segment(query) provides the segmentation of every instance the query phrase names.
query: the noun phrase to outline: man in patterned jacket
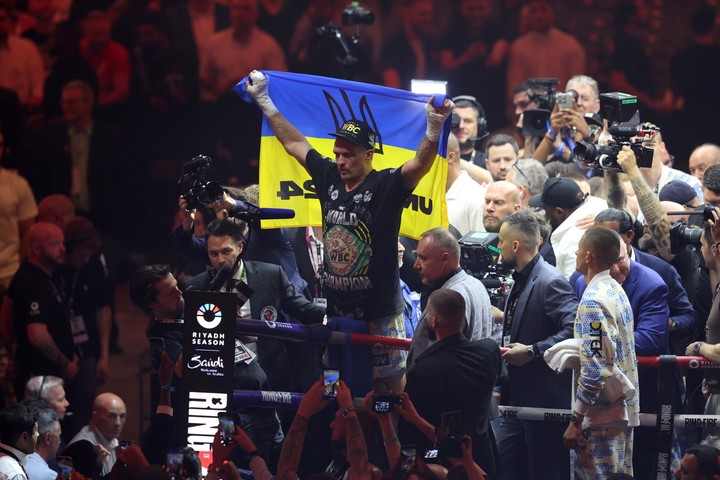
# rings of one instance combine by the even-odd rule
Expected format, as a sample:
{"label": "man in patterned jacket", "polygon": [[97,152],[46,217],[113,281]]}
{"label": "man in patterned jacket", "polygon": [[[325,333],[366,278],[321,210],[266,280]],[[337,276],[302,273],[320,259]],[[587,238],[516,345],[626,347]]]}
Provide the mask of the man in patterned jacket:
{"label": "man in patterned jacket", "polygon": [[577,381],[571,421],[564,435],[565,446],[576,450],[579,467],[588,479],[605,479],[612,473],[624,473],[632,475],[632,459],[633,427],[639,424],[639,391],[633,327],[633,315],[631,305],[621,286],[610,277],[609,269],[619,256],[621,238],[615,231],[602,227],[593,227],[586,232],[580,241],[577,253],[577,270],[583,274],[588,285],[580,301],[575,322],[575,339],[579,341],[580,370]]}

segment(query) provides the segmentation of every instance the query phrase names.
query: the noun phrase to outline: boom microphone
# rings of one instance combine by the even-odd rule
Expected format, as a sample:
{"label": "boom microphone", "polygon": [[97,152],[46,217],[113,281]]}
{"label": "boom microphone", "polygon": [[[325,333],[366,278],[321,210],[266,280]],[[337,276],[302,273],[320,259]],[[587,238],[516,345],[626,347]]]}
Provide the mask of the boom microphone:
{"label": "boom microphone", "polygon": [[233,269],[230,265],[223,265],[217,272],[210,284],[208,290],[213,292],[218,291],[225,285],[228,280],[232,277]]}
{"label": "boom microphone", "polygon": [[267,208],[259,208],[259,219],[289,219],[295,217],[295,211],[291,209]]}
{"label": "boom microphone", "polygon": [[608,131],[612,136],[627,137],[632,137],[637,135],[640,129],[638,125],[617,125],[608,127]]}
{"label": "boom microphone", "polygon": [[236,206],[229,214],[233,217],[240,218],[244,220],[258,220],[289,219],[295,217],[295,211],[291,209],[269,208],[261,208],[249,202],[239,200],[235,200]]}

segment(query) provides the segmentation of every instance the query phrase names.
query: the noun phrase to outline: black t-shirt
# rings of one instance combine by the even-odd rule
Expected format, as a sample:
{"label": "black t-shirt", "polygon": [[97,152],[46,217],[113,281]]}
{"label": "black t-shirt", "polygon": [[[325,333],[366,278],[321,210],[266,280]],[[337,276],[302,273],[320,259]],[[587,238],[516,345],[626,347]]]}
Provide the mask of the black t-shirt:
{"label": "black t-shirt", "polygon": [[398,234],[402,209],[412,190],[405,189],[400,168],[372,171],[363,182],[350,192],[346,192],[345,185],[338,172],[335,162],[321,155],[314,149],[307,154],[306,163],[315,185],[322,206],[325,261],[322,294],[328,299],[328,314],[369,320],[403,312],[403,302],[399,284],[397,253]]}
{"label": "black t-shirt", "polygon": [[100,353],[100,340],[97,319],[97,309],[112,304],[112,291],[109,285],[109,279],[103,270],[99,262],[93,262],[79,269],[67,266],[61,266],[53,277],[55,283],[71,311],[72,315],[82,317],[89,340],[78,345],[84,356],[98,358]]}
{"label": "black t-shirt", "polygon": [[14,330],[18,344],[17,355],[15,364],[17,369],[28,375],[35,375],[39,374],[60,376],[60,366],[52,362],[39,350],[30,345],[27,334],[27,326],[33,323],[41,323],[46,325],[49,333],[58,348],[71,361],[75,352],[70,323],[70,311],[52,280],[42,269],[24,260],[12,281],[8,290],[7,295],[13,300]]}

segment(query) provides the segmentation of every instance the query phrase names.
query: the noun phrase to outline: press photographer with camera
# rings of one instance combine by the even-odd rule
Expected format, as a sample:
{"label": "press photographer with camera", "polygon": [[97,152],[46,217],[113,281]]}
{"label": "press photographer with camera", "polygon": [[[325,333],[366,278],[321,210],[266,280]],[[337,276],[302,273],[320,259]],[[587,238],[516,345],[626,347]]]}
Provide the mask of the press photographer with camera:
{"label": "press photographer with camera", "polygon": [[292,32],[288,52],[290,71],[308,74],[367,82],[373,82],[376,78],[376,72],[373,65],[377,62],[381,48],[381,29],[376,25],[374,12],[364,8],[357,2],[348,2],[344,8],[342,3],[313,0],[309,4],[305,12],[295,25]]}
{"label": "press photographer with camera", "polygon": [[[638,242],[640,248],[651,254],[655,253],[670,264],[678,273],[684,290],[694,299],[699,287],[700,278],[699,259],[692,247],[700,241],[695,229],[690,228],[682,222],[671,223],[666,212],[678,209],[658,199],[643,177],[637,165],[636,157],[629,146],[623,146],[617,157],[617,163],[628,176],[646,224],[644,237]],[[671,345],[676,354],[683,349],[681,345],[692,339],[698,321],[690,314],[670,318]],[[668,274],[664,274],[663,278],[669,286],[671,285]],[[641,255],[634,248],[635,255]]]}
{"label": "press photographer with camera", "polygon": [[[283,214],[293,215],[292,210],[274,209],[265,210],[249,202],[245,191],[229,186],[222,186],[216,181],[208,179],[213,159],[204,155],[198,155],[183,165],[183,174],[178,182],[186,192],[178,198],[178,207],[183,216],[182,223],[172,232],[172,241],[175,252],[183,259],[209,265],[207,253],[206,240],[194,236],[196,210],[200,209],[221,219],[238,217],[246,220],[250,232],[242,232],[246,236],[244,258],[280,265],[295,289],[309,299],[311,295],[306,288],[308,284],[300,274],[294,250],[284,229],[260,229],[259,220],[271,216],[278,218]],[[211,218],[204,218],[206,225],[210,223]],[[246,187],[246,191],[250,191],[251,187]]]}
{"label": "press photographer with camera", "polygon": [[645,178],[638,167],[637,159],[635,154],[628,145],[624,145],[617,155],[617,163],[628,178],[635,193],[638,204],[648,226],[651,237],[659,255],[664,259],[672,264],[677,254],[673,249],[670,239],[670,231],[672,226],[666,214],[663,210],[662,204],[648,184]]}
{"label": "press photographer with camera", "polygon": [[549,119],[550,128],[546,132],[541,142],[539,142],[533,154],[532,158],[536,159],[544,164],[552,160],[571,161],[572,148],[577,142],[584,141],[592,143],[596,140],[595,136],[598,130],[597,128],[591,129],[586,118],[577,103],[579,97],[577,91],[569,90],[565,93],[556,93]]}

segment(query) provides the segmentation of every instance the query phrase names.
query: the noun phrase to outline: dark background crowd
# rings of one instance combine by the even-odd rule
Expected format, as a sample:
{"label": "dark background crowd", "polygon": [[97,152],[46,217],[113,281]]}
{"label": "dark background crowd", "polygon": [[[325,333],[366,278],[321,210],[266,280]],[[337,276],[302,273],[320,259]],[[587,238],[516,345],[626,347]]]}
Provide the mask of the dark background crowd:
{"label": "dark background crowd", "polygon": [[[661,124],[673,142],[669,145],[682,169],[691,150],[701,142],[685,135],[686,120],[707,114],[700,123],[713,125],[718,98],[699,77],[715,78],[716,57],[706,56],[679,71],[670,67],[676,54],[693,42],[690,14],[705,2],[552,2],[554,13],[516,1],[498,2],[483,0],[444,2],[427,0],[361,3],[376,16],[373,25],[360,25],[359,47],[350,46],[357,63],[344,66],[345,54],[331,35],[317,33],[316,28],[332,23],[350,37],[356,27],[342,27],[341,15],[346,2],[339,0],[270,1],[223,3],[209,0],[98,2],[5,1],[12,10],[3,9],[2,35],[27,39],[40,52],[41,66],[31,66],[32,46],[8,50],[7,55],[26,57],[23,73],[8,73],[12,61],[0,67],[0,87],[4,87],[1,118],[6,150],[2,165],[17,170],[28,179],[38,202],[49,193],[71,194],[67,155],[69,141],[52,128],[70,121],[60,105],[61,88],[68,80],[81,79],[95,90],[93,117],[109,128],[93,133],[103,136],[102,146],[90,152],[90,204],[85,205],[99,228],[133,249],[152,249],[170,226],[173,208],[166,200],[176,192],[181,164],[200,153],[213,157],[216,178],[225,184],[245,185],[257,182],[260,113],[231,94],[230,87],[252,69],[278,69],[354,79],[408,89],[412,78],[448,80],[451,95],[474,95],[484,107],[490,132],[512,125],[512,90],[530,75],[519,78],[510,64],[511,43],[529,30],[556,25],[579,41],[582,72],[598,80],[602,91],[638,92],[649,108],[643,118]],[[229,28],[240,36],[248,35],[254,24],[272,37],[252,37],[259,46],[251,56],[241,49],[219,48],[215,33]],[[559,76],[561,87],[570,76],[541,71],[536,76]],[[554,56],[537,45],[538,55]],[[576,62],[569,56],[552,64]],[[699,112],[695,105],[698,101],[705,105]]]}

